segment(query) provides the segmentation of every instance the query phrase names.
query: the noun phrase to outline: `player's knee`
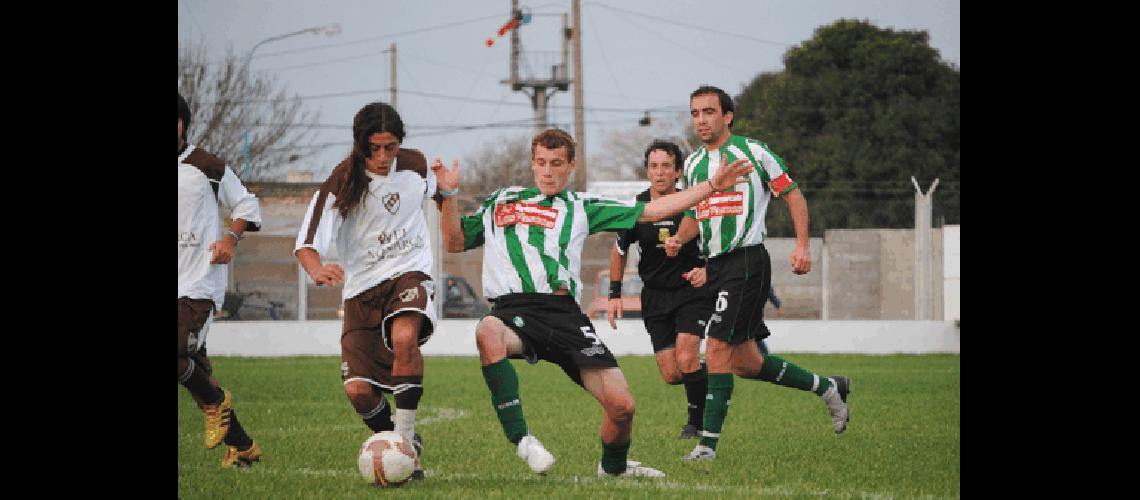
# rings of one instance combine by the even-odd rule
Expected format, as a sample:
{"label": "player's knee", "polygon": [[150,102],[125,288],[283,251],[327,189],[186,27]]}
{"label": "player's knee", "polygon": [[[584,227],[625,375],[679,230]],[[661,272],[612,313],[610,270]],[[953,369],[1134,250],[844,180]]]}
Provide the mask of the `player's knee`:
{"label": "player's knee", "polygon": [[476,339],[477,347],[481,352],[491,350],[505,350],[505,345],[501,329],[502,325],[485,319],[478,323],[476,331]]}
{"label": "player's knee", "polygon": [[404,329],[392,332],[391,341],[393,352],[398,355],[414,355],[419,351],[418,336],[418,332]]}
{"label": "player's knee", "polygon": [[699,368],[699,360],[696,352],[680,351],[676,353],[676,360],[678,371],[679,372],[690,372]]}
{"label": "player's knee", "polygon": [[631,395],[623,395],[625,396],[610,398],[607,403],[606,411],[612,420],[618,423],[622,423],[632,421],[636,410],[635,403]]}
{"label": "player's knee", "polygon": [[376,397],[370,384],[366,382],[357,380],[349,382],[344,385],[345,392],[348,398],[355,408],[364,408],[372,406]]}

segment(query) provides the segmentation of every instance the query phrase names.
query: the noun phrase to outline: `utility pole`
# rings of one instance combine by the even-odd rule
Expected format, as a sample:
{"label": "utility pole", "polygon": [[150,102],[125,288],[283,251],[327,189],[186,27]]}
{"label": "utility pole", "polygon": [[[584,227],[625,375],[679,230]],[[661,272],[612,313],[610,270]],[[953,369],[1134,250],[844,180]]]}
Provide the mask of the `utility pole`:
{"label": "utility pole", "polygon": [[397,70],[396,59],[397,55],[396,50],[396,45],[394,42],[390,44],[390,51],[391,55],[390,60],[390,103],[393,108],[396,108],[397,104]]}
{"label": "utility pole", "polygon": [[576,157],[575,190],[581,192],[586,191],[587,172],[585,143],[586,137],[584,126],[584,110],[582,70],[580,0],[572,0],[573,29],[572,34],[574,49],[574,95],[575,137],[577,142]]}
{"label": "utility pole", "polygon": [[[550,78],[541,78],[536,75],[520,78],[518,74],[518,67],[521,50],[521,40],[518,26],[511,32],[511,44],[510,79],[500,83],[509,84],[514,91],[523,91],[531,98],[534,111],[535,130],[536,134],[547,128],[546,117],[546,110],[549,99],[555,92],[568,90],[570,82],[566,76],[565,72],[566,62],[564,57],[560,64],[552,65]],[[523,20],[523,15],[518,6],[518,0],[512,0],[511,15],[513,19]],[[565,39],[565,26],[562,34]],[[530,88],[529,93],[523,88]],[[566,53],[565,46],[562,54]]]}
{"label": "utility pole", "polygon": [[932,239],[931,217],[932,213],[932,195],[940,180],[936,178],[927,192],[923,193],[916,179],[912,175],[911,180],[915,187],[915,231],[914,235],[915,255],[915,285],[915,320],[929,320],[933,318]]}

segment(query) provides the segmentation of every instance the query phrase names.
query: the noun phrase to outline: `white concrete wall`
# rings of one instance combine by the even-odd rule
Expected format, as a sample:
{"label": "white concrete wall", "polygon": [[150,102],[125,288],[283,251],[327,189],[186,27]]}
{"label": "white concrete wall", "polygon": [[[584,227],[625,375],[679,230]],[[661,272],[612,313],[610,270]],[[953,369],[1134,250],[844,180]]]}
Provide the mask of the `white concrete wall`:
{"label": "white concrete wall", "polygon": [[944,310],[943,318],[951,321],[960,319],[960,225],[948,225],[943,227],[944,262],[943,267],[943,298]]}
{"label": "white concrete wall", "polygon": [[[870,354],[913,353],[960,353],[960,333],[955,329],[952,321],[884,321],[858,320],[836,321],[798,320],[773,320],[767,322],[772,335],[767,342],[773,352],[851,353]],[[243,321],[241,322],[214,322],[206,336],[209,355],[267,357],[301,355],[340,355],[339,341],[341,326],[340,321]],[[437,332],[422,349],[425,355],[477,355],[474,334],[476,320],[449,320],[440,320]],[[640,319],[618,320],[618,330],[613,330],[605,320],[593,322],[600,338],[616,355],[652,355],[649,338]]]}

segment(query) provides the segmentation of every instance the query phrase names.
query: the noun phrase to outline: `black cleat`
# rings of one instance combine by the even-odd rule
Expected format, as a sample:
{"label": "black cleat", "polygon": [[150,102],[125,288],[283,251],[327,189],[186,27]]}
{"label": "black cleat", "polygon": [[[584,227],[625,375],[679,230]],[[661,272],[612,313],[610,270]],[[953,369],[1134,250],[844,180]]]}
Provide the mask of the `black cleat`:
{"label": "black cleat", "polygon": [[[828,377],[836,384],[839,395],[843,402],[847,403],[847,397],[850,391],[851,382],[849,377],[838,375]],[[848,411],[847,421],[850,422],[850,414]]]}
{"label": "black cleat", "polygon": [[422,439],[418,432],[413,434],[413,447],[416,452],[416,465],[417,467],[408,481],[423,480],[425,476],[424,471],[420,466],[422,453],[423,450]]}
{"label": "black cleat", "polygon": [[700,429],[696,426],[691,424],[687,424],[682,427],[681,433],[677,439],[689,439],[696,438],[700,437]]}

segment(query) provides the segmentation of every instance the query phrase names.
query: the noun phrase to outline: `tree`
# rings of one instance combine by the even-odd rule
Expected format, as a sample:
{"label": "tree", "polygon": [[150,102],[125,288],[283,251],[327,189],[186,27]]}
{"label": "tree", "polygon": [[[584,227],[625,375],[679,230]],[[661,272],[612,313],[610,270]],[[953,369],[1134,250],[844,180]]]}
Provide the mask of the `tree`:
{"label": "tree", "polygon": [[685,154],[691,153],[695,134],[686,134],[691,127],[688,123],[688,113],[669,118],[654,118],[649,126],[636,126],[608,133],[601,147],[601,153],[591,155],[588,163],[590,170],[588,177],[590,181],[631,180],[645,180],[644,159],[645,148],[656,139],[671,141],[679,145]]}
{"label": "tree", "polygon": [[[785,71],[758,75],[734,101],[736,107],[734,133],[764,140],[783,159],[809,201],[812,235],[821,235],[826,228],[901,228],[914,227],[913,174],[925,192],[936,177],[941,180],[934,196],[934,221],[960,224],[960,70],[942,62],[937,51],[929,46],[927,32],[882,30],[866,21],[840,20],[816,30],[814,37],[784,54]],[[787,209],[771,208],[766,221],[770,236],[794,235]]]}
{"label": "tree", "polygon": [[[530,136],[514,136],[489,142],[463,159],[461,166],[461,185],[466,195],[472,197],[477,203],[501,187],[516,185],[529,186],[534,185],[534,178],[530,166]],[[467,210],[475,208],[461,202],[461,209]]]}
{"label": "tree", "polygon": [[[188,132],[188,141],[216,155],[228,163],[243,180],[269,180],[287,170],[289,164],[318,150],[306,147],[318,120],[318,114],[304,110],[299,96],[289,94],[285,86],[269,76],[248,74],[247,55],[239,56],[230,49],[222,61],[212,63],[203,44],[180,45],[178,65],[179,91],[190,105],[193,116]],[[249,131],[249,172],[244,172],[244,134]]]}

